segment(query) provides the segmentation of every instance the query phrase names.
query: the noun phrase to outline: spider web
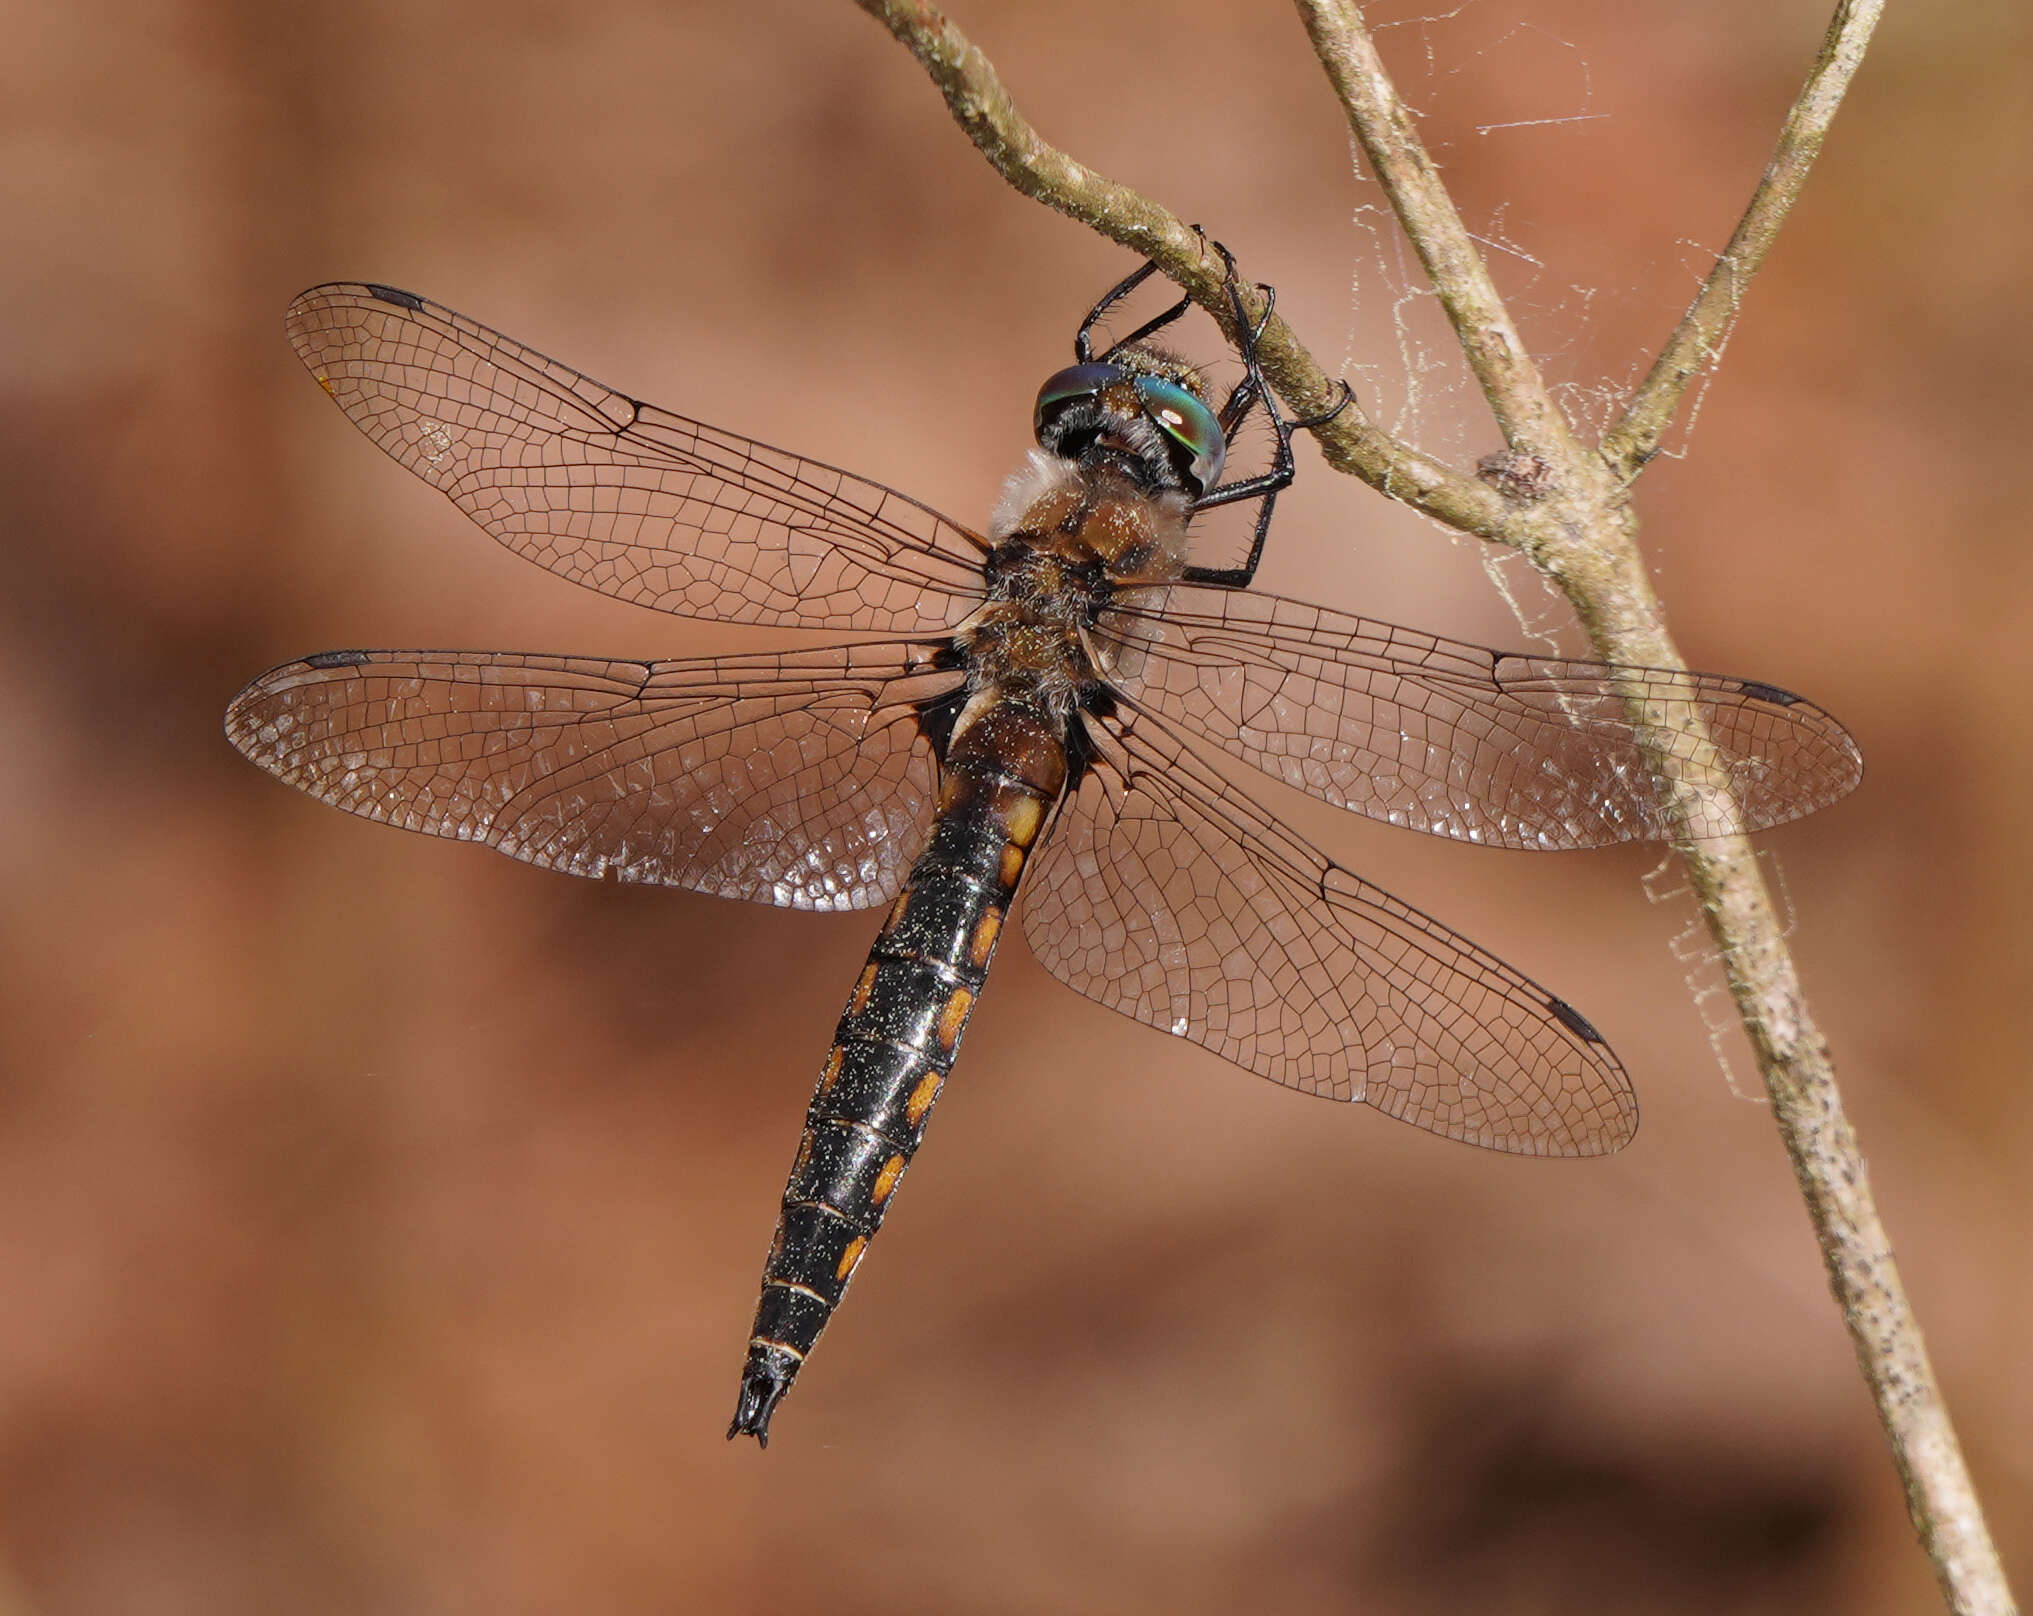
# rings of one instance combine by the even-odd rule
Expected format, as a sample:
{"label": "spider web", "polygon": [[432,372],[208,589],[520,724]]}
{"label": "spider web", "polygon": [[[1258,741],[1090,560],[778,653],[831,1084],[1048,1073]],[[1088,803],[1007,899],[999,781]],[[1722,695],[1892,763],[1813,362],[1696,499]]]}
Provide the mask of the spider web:
{"label": "spider web", "polygon": [[[1769,1104],[1769,1096],[1755,1078],[1743,1081],[1730,1051],[1741,1047],[1742,1027],[1737,1016],[1722,958],[1710,935],[1683,864],[1670,850],[1640,879],[1648,901],[1683,922],[1667,943],[1671,955],[1682,967],[1687,990],[1700,1018],[1716,1063],[1733,1097],[1753,1104]],[[1759,849],[1756,856],[1768,889],[1773,893],[1781,916],[1780,937],[1789,940],[1795,930],[1796,916],[1784,868],[1775,850]]]}
{"label": "spider web", "polygon": [[[1599,168],[1644,86],[1626,83],[1636,63],[1599,82],[1590,54],[1597,42],[1554,33],[1516,0],[1464,0],[1446,11],[1386,3],[1368,8],[1371,30],[1497,286],[1561,409],[1584,437],[1600,437],[1695,293],[1717,248],[1685,236],[1664,244],[1671,258],[1612,263],[1599,236],[1539,214],[1532,200]],[[1374,418],[1394,432],[1465,467],[1500,444],[1437,299],[1366,164],[1351,142],[1351,165],[1359,195],[1350,219],[1355,232],[1348,349],[1343,364]],[[1519,176],[1519,195],[1477,199],[1490,175]],[[1699,393],[1691,399],[1669,453],[1679,452],[1699,410]],[[1380,313],[1395,342],[1381,354],[1373,337]]]}
{"label": "spider web", "polygon": [[[1632,97],[1647,93],[1622,50],[1616,73],[1597,73],[1591,56],[1617,42],[1555,33],[1517,0],[1467,0],[1441,11],[1387,0],[1366,8],[1367,21],[1395,83],[1558,407],[1585,442],[1605,433],[1703,281],[1718,248],[1683,236],[1663,242],[1664,255],[1616,264],[1613,249],[1574,226],[1536,213],[1533,197],[1601,167],[1607,142],[1630,136]],[[1373,421],[1466,472],[1503,444],[1439,300],[1353,138],[1349,159],[1356,187],[1347,340],[1341,367]],[[1759,1086],[1741,1083],[1727,1049],[1737,1026],[1721,963],[1675,860],[1670,854],[1643,882],[1649,899],[1686,919],[1669,943],[1731,1093],[1761,1099]],[[1522,556],[1436,524],[1454,546],[1469,542],[1526,639],[1557,653],[1584,654],[1569,604]],[[1713,369],[1692,388],[1661,453],[1679,459],[1699,417]],[[1490,176],[1517,177],[1509,194],[1489,190]]]}

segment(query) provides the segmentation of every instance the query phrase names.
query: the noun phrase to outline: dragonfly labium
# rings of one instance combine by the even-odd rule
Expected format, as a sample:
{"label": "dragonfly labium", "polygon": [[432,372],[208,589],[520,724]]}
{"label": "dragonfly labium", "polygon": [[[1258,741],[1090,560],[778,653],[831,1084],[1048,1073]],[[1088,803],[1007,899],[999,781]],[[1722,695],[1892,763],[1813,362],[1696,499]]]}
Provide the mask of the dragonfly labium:
{"label": "dragonfly labium", "polygon": [[[1292,480],[1291,432],[1265,385],[1229,264],[1243,376],[1218,402],[1203,374],[1155,340],[1184,299],[1097,352],[1096,330],[1151,266],[1115,286],[1079,327],[1074,360],[1038,392],[1035,447],[979,532],[879,483],[640,402],[419,296],[376,284],[320,285],[293,302],[286,327],[298,355],[355,426],[513,551],[591,590],[684,617],[875,636],[817,647],[650,661],[490,652],[341,650],[279,665],[234,698],[226,732],[252,761],[324,802],[402,828],[483,844],[545,868],[802,909],[885,911],[824,1060],[781,1206],[729,1434],[759,1439],[847,1289],[921,1140],[1014,904],[1039,962],[1078,993],[1287,1087],[1370,1106],[1422,1129],[1489,1149],[1560,1157],[1612,1152],[1632,1138],[1638,1111],[1627,1073],[1583,1014],[1499,959],[1318,852],[1208,762],[1210,748],[1336,806],[1417,831],[1518,849],[1571,849],[1674,836],[1638,727],[1708,774],[1714,817],[1677,828],[1693,837],[1785,822],[1843,796],[1861,777],[1853,739],[1820,707],[1759,681],[1507,653],[1252,590],[1277,493]],[[1240,566],[1193,560],[1194,518],[1211,507],[1254,501],[1257,520]],[[1226,446],[1250,417],[1272,428],[1269,469],[1224,483]],[[1693,715],[1713,741],[1707,751],[1673,738]]]}

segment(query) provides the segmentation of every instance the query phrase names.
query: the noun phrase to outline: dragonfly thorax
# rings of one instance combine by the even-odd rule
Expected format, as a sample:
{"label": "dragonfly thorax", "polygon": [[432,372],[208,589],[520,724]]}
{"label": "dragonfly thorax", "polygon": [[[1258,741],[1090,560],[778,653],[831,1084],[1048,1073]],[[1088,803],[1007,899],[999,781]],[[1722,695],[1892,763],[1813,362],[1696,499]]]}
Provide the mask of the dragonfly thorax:
{"label": "dragonfly thorax", "polygon": [[1097,569],[1076,567],[1045,551],[1017,546],[999,550],[991,560],[992,596],[957,632],[954,640],[969,669],[969,686],[976,694],[988,689],[1019,696],[1063,719],[1100,679],[1088,649],[1088,630],[1110,588]]}
{"label": "dragonfly thorax", "polygon": [[1038,450],[1010,480],[990,526],[993,548],[983,568],[987,600],[955,636],[975,687],[1020,691],[1048,711],[1063,715],[1082,705],[1104,679],[1090,632],[1120,588],[1140,588],[1176,580],[1184,569],[1190,498],[1176,487],[1152,493],[1141,474],[1103,458],[1081,463]]}
{"label": "dragonfly thorax", "polygon": [[1005,558],[1014,551],[1025,550],[1053,556],[1074,569],[1090,569],[1110,587],[1172,582],[1184,571],[1191,497],[1177,486],[1152,490],[1143,474],[1108,457],[1081,463],[1039,450],[1009,479],[991,521],[989,535],[995,547],[988,564],[987,581],[992,598],[1001,588],[1000,576],[1011,571]]}

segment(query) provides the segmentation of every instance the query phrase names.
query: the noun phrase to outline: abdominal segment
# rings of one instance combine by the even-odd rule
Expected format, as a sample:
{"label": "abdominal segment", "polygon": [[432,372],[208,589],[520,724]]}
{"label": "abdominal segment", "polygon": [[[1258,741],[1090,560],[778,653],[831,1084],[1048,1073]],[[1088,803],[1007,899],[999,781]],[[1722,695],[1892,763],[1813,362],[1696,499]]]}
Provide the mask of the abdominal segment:
{"label": "abdominal segment", "polygon": [[728,1435],[753,1434],[766,1443],[769,1420],[842,1297],[913,1155],[957,1051],[1026,863],[1065,782],[1065,754],[1059,726],[1027,703],[986,703],[955,729],[942,775],[939,814],[931,837],[888,916],[842,1014],[811,1103],[766,1265],[737,1411]]}

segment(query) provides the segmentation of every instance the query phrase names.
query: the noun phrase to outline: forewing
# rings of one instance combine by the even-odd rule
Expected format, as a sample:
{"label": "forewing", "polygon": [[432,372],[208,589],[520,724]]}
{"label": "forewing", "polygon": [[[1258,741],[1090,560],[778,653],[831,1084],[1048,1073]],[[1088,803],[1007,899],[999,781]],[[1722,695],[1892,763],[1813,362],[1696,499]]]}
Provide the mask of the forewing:
{"label": "forewing", "polygon": [[937,761],[917,725],[917,702],[952,688],[961,676],[932,666],[932,647],[889,644],[651,663],[500,653],[339,651],[281,665],[246,687],[228,708],[227,735],[252,761],[322,801],[372,819],[435,835],[487,844],[524,861],[571,874],[666,884],[710,894],[815,910],[860,909],[890,901],[928,835],[936,796]]}
{"label": "forewing", "polygon": [[[1717,764],[1693,780],[1712,799],[1693,824],[1697,838],[1735,830],[1724,792],[1738,804],[1746,831],[1783,823],[1840,799],[1861,780],[1861,757],[1853,738],[1827,712],[1786,691],[1754,681],[1516,655],[1269,595],[1175,585],[1159,611],[1132,604],[1103,617],[1103,633],[1139,654],[1136,699],[1194,734],[1311,795],[1390,823],[1468,841],[1526,849],[1568,849],[1673,837],[1639,739],[1646,731],[1683,760],[1693,749],[1672,724],[1698,716],[1713,739]],[[1626,691],[1642,703],[1638,728]]]}
{"label": "forewing", "polygon": [[1600,1036],[1573,1009],[1493,956],[1326,858],[1213,773],[1147,712],[1128,725],[1089,719],[1098,754],[1060,810],[1046,848],[1028,879],[1024,929],[1033,951],[1053,974],[1084,995],[1148,1025],[1194,1041],[1265,1077],[1304,1091],[1369,1104],[1416,1127],[1487,1148],[1534,1155],[1593,1155],[1617,1150],[1634,1134],[1638,1113],[1627,1075]]}
{"label": "forewing", "polygon": [[972,533],[880,484],[680,417],[620,394],[461,315],[409,293],[374,285],[332,284],[302,293],[287,313],[289,338],[312,374],[370,440],[448,497],[508,548],[579,584],[664,611],[740,623],[930,634],[956,624],[979,599],[984,542]]}

